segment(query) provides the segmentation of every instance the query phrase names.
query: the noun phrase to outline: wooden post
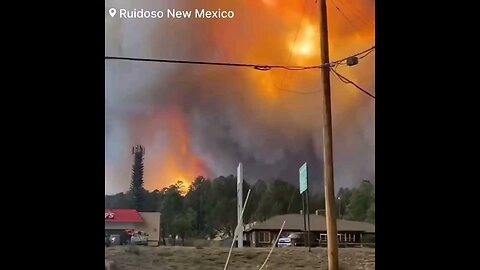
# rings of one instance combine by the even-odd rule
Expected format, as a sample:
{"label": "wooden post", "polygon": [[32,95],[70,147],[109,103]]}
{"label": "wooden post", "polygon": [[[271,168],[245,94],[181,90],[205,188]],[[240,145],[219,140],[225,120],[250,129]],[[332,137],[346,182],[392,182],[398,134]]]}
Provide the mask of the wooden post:
{"label": "wooden post", "polygon": [[328,260],[328,270],[339,270],[338,257],[337,234],[337,230],[335,204],[333,168],[333,152],[332,129],[331,104],[329,55],[328,38],[327,13],[326,0],[320,0],[320,28],[321,64],[324,65],[321,70],[322,74],[323,98],[322,111],[323,109],[323,144],[324,178],[325,194],[326,216]]}
{"label": "wooden post", "polygon": [[304,227],[303,242],[306,243],[307,241],[307,234],[306,236],[307,228],[306,223],[305,206],[305,193],[306,192],[302,193],[302,211],[303,217]]}

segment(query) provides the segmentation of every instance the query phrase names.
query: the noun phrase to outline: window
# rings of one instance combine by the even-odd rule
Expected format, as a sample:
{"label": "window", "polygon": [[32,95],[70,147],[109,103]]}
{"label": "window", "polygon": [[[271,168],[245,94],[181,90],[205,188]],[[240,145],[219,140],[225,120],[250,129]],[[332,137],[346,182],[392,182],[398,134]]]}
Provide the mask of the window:
{"label": "window", "polygon": [[325,241],[326,243],[327,239],[327,234],[320,234],[320,241]]}
{"label": "window", "polygon": [[258,232],[258,242],[261,243],[270,243],[271,239],[270,238],[270,232],[264,232],[260,231],[262,232]]}

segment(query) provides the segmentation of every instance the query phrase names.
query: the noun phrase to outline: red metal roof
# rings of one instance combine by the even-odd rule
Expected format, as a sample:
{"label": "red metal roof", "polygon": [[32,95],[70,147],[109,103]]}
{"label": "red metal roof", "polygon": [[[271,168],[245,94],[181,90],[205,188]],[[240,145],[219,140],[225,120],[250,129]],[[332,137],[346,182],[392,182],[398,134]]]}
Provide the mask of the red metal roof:
{"label": "red metal roof", "polygon": [[105,209],[105,222],[140,222],[138,223],[144,222],[143,218],[140,215],[135,209]]}

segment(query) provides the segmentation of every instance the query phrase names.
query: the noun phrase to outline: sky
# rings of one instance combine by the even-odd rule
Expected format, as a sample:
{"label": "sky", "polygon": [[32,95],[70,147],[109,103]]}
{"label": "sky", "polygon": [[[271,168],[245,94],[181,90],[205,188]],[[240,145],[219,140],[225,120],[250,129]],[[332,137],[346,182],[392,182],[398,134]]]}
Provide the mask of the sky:
{"label": "sky", "polygon": [[[298,169],[306,161],[309,166],[309,182],[314,191],[323,187],[322,103],[321,70],[293,71],[277,70],[261,71],[250,68],[208,66],[105,60],[105,193],[110,194],[126,191],[129,187],[133,162],[132,147],[138,144],[145,145],[145,189],[160,189],[179,180],[189,183],[200,175],[210,178],[225,175],[235,174],[239,162],[243,162],[245,180],[252,183],[259,179],[269,180],[280,178],[298,186]],[[115,56],[201,61],[233,62],[278,65],[320,65],[319,9],[314,0],[221,0],[199,1],[176,0],[154,1],[105,0],[105,56]],[[365,178],[375,183],[375,101],[351,85],[346,84],[331,76],[335,188],[356,186]],[[327,0],[328,13],[330,60],[337,60],[370,48],[375,45],[375,18],[374,0]],[[235,11],[234,19],[123,19],[109,16],[110,7],[140,10],[186,10],[205,9]],[[351,67],[339,66],[337,71],[375,95],[375,51]]]}

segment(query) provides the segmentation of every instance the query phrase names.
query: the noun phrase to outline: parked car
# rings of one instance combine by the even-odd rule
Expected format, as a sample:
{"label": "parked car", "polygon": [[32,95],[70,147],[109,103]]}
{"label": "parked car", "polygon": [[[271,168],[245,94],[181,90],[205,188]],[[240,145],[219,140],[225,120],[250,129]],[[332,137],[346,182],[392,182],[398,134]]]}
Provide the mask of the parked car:
{"label": "parked car", "polygon": [[280,238],[279,238],[277,246],[280,247],[291,247],[293,245],[291,239],[292,238],[286,237],[282,237]]}
{"label": "parked car", "polygon": [[[298,232],[296,233],[292,233],[288,235],[288,238],[290,238],[291,244],[294,246],[306,246],[306,241],[308,241],[307,236],[308,238],[308,233],[302,232]],[[315,235],[316,234],[310,233],[310,247],[314,247],[319,246],[319,241]]]}
{"label": "parked car", "polygon": [[131,244],[140,245],[148,245],[148,234],[147,234],[143,232],[136,232],[132,235],[131,240]]}

